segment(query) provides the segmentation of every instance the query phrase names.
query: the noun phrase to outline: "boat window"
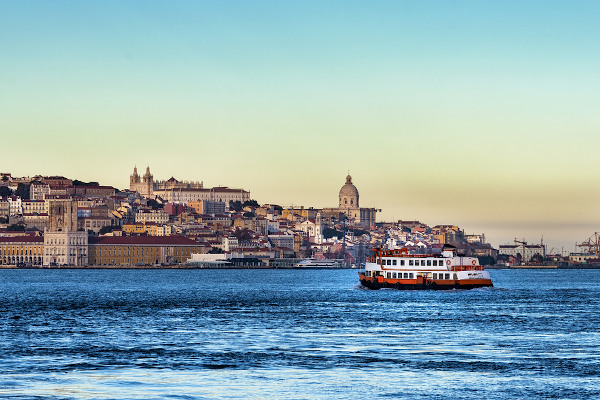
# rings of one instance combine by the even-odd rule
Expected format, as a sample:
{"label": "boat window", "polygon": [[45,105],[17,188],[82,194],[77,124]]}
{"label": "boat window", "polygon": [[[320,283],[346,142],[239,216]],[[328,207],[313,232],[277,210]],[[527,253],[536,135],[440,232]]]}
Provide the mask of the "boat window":
{"label": "boat window", "polygon": [[413,266],[414,264],[414,260],[410,259],[409,262],[409,266]]}
{"label": "boat window", "polygon": [[413,273],[409,273],[409,279],[413,279],[414,276]]}
{"label": "boat window", "polygon": [[397,265],[397,260],[393,260],[392,263],[394,266]]}
{"label": "boat window", "polygon": [[427,266],[431,266],[432,264],[431,265],[431,260],[427,260]]}
{"label": "boat window", "polygon": [[392,278],[395,279],[397,278],[397,275],[395,271],[393,274],[392,272]]}
{"label": "boat window", "polygon": [[433,273],[433,279],[437,279],[437,273]]}
{"label": "boat window", "polygon": [[449,279],[450,278],[450,274],[448,273],[445,274],[445,279]]}
{"label": "boat window", "polygon": [[433,266],[437,266],[438,265],[438,261],[437,260],[433,260],[432,264]]}
{"label": "boat window", "polygon": [[391,278],[391,273],[389,272],[388,271],[387,276],[388,279]]}
{"label": "boat window", "polygon": [[403,266],[405,265],[405,260],[400,260],[400,265]]}

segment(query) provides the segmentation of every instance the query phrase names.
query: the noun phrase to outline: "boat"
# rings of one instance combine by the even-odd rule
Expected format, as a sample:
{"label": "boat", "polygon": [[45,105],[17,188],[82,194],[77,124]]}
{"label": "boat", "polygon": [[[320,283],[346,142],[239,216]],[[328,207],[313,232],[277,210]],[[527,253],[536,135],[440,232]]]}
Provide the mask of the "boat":
{"label": "boat", "polygon": [[489,272],[485,270],[476,257],[467,257],[457,254],[456,247],[449,245],[444,245],[440,254],[410,254],[407,248],[389,250],[381,249],[372,249],[371,254],[366,263],[364,271],[358,272],[361,285],[370,289],[393,288],[403,290],[435,290],[468,289],[483,287],[493,287]]}
{"label": "boat", "polygon": [[320,260],[311,258],[309,259],[305,259],[295,264],[293,268],[309,268],[322,269],[337,268],[341,268],[343,260],[333,259],[324,259]]}

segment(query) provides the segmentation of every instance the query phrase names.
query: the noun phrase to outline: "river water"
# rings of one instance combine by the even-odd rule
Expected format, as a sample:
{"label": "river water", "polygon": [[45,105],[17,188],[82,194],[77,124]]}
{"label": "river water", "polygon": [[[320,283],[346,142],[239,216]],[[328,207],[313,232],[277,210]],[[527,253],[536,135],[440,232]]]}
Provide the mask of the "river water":
{"label": "river water", "polygon": [[600,398],[600,270],[490,270],[495,288],[443,291],[364,290],[358,286],[357,270],[0,270],[0,398],[37,399],[228,399],[242,398],[317,399],[395,398],[418,399],[539,399],[544,398],[577,399]]}

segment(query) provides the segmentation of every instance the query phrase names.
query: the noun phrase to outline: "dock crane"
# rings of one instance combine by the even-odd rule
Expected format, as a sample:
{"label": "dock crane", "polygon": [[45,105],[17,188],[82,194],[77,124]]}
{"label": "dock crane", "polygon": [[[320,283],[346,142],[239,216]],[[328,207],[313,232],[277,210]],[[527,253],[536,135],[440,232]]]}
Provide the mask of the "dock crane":
{"label": "dock crane", "polygon": [[525,247],[527,244],[528,243],[523,240],[523,241],[516,240],[518,239],[515,236],[514,241],[515,245],[520,244],[522,245],[522,251],[521,255],[522,257],[521,261],[523,264],[526,260],[525,259]]}
{"label": "dock crane", "polygon": [[589,254],[593,253],[597,258],[599,254],[600,240],[600,232],[595,232],[593,235],[584,242],[579,244],[575,244],[579,247],[587,247],[588,251]]}

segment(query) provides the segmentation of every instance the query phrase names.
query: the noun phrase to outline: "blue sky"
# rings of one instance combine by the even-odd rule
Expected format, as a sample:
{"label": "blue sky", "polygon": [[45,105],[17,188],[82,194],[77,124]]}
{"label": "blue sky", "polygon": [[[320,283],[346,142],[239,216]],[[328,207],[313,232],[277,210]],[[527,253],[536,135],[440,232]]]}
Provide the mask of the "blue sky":
{"label": "blue sky", "polygon": [[0,1],[0,130],[3,144],[2,169],[17,175],[57,174],[126,188],[132,168],[150,166],[157,179],[191,179],[249,189],[258,201],[321,207],[334,206],[348,169],[359,189],[362,205],[382,208],[381,219],[418,219],[431,225],[453,223],[475,233],[484,232],[496,246],[518,236],[534,241],[542,236],[566,247],[591,235],[600,223],[597,154],[599,138],[600,54],[598,50],[600,3],[593,1],[451,1],[272,1],[16,2]]}

